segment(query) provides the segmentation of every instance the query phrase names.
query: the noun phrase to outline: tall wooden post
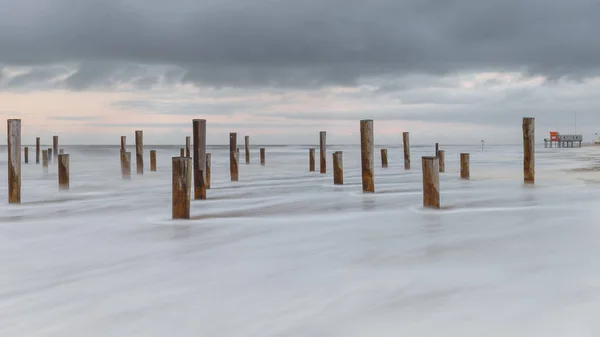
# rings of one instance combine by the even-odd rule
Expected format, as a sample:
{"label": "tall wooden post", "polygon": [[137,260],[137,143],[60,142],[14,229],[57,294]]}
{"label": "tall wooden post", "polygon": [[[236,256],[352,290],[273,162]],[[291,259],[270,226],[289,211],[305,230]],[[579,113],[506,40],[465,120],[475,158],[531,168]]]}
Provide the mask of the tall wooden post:
{"label": "tall wooden post", "polygon": [[157,170],[157,169],[156,150],[151,150],[150,153],[150,168],[151,172],[156,172]]}
{"label": "tall wooden post", "polygon": [[136,162],[137,174],[139,175],[143,175],[144,171],[143,150],[143,131],[141,130],[136,130],[135,132],[136,154]]}
{"label": "tall wooden post", "polygon": [[21,204],[21,119],[8,119],[7,122],[8,166],[8,200],[9,204]]}
{"label": "tall wooden post", "polygon": [[314,172],[315,170],[315,150],[314,148],[310,148],[309,151],[309,170],[310,172]]}
{"label": "tall wooden post", "polygon": [[265,164],[265,148],[260,148],[260,163],[263,167]]}
{"label": "tall wooden post", "polygon": [[127,152],[123,151],[120,153],[121,157],[121,161],[122,165],[121,169],[122,173],[122,179],[127,179],[125,180],[131,179],[131,152]]}
{"label": "tall wooden post", "polygon": [[460,177],[463,179],[470,179],[470,154],[468,153],[461,153],[460,156]]}
{"label": "tall wooden post", "polygon": [[120,139],[121,139],[120,144],[120,162],[122,174],[123,176],[125,161],[126,155],[125,157],[124,153],[126,150],[126,136],[121,136]]}
{"label": "tall wooden post", "polygon": [[185,157],[185,148],[180,148],[180,157]]}
{"label": "tall wooden post", "polygon": [[403,138],[404,158],[404,166],[405,170],[410,170],[411,165],[410,156],[410,149],[409,136],[409,132],[403,132]]}
{"label": "tall wooden post", "polygon": [[63,190],[65,189],[69,189],[70,182],[69,173],[69,154],[59,154],[58,157],[58,177],[59,189]]}
{"label": "tall wooden post", "polygon": [[343,158],[342,151],[337,151],[333,153],[333,174],[334,184],[337,185],[343,185]]}
{"label": "tall wooden post", "polygon": [[[250,164],[250,160],[249,143],[249,136],[245,136],[245,158],[246,164]],[[264,165],[262,162],[262,160],[261,159],[261,164]]]}
{"label": "tall wooden post", "polygon": [[237,151],[236,152],[237,137],[237,133],[230,133],[230,173],[231,181],[238,181],[238,163],[239,155]]}
{"label": "tall wooden post", "polygon": [[192,180],[192,159],[184,157],[172,157],[172,219],[190,219],[190,199]]}
{"label": "tall wooden post", "polygon": [[381,156],[382,168],[387,168],[388,166],[388,160],[387,153],[387,149],[381,149]]}
{"label": "tall wooden post", "polygon": [[49,163],[50,163],[54,162],[52,161],[53,155],[52,156],[53,151],[52,148],[48,148],[47,153],[48,151],[48,159]]}
{"label": "tall wooden post", "polygon": [[529,184],[533,184],[535,181],[535,146],[534,142],[535,138],[535,126],[534,128],[535,119],[530,117],[524,117],[522,125],[523,135],[524,157],[524,183]]}
{"label": "tall wooden post", "polygon": [[193,162],[194,200],[205,200],[207,197],[207,176],[206,171],[207,165],[206,161],[207,157],[206,152],[206,128],[207,124],[205,119],[193,119]]}
{"label": "tall wooden post", "polygon": [[206,189],[210,189],[211,187],[211,153],[206,153]]}
{"label": "tall wooden post", "polygon": [[49,159],[48,150],[43,150],[42,153],[42,161],[43,171],[44,173],[48,173],[48,168],[49,164],[48,163]]}
{"label": "tall wooden post", "polygon": [[124,152],[126,149],[126,136],[121,136],[121,142],[120,151]]}
{"label": "tall wooden post", "polygon": [[185,151],[186,151],[185,155],[187,158],[191,158],[191,138],[190,136],[186,136],[186,144]]}
{"label": "tall wooden post", "polygon": [[24,147],[24,163],[27,164],[28,164],[29,161],[28,156],[28,147]]}
{"label": "tall wooden post", "polygon": [[58,147],[58,143],[59,139],[57,135],[56,135],[54,136],[53,137],[53,146],[52,150],[53,156],[53,162],[56,162],[58,157],[59,151]]}
{"label": "tall wooden post", "polygon": [[320,134],[320,173],[325,175],[326,171],[326,131],[321,131]]}
{"label": "tall wooden post", "polygon": [[423,206],[430,208],[440,208],[439,180],[439,161],[437,157],[424,156],[422,159],[423,189]]}
{"label": "tall wooden post", "polygon": [[40,162],[40,137],[36,137],[36,164],[39,164]]}
{"label": "tall wooden post", "polygon": [[360,123],[361,149],[362,182],[363,192],[367,192],[374,193],[375,190],[374,185],[374,149],[373,120],[361,120]]}
{"label": "tall wooden post", "polygon": [[443,150],[439,150],[438,149],[437,154],[439,161],[439,172],[444,173],[445,171],[445,151]]}

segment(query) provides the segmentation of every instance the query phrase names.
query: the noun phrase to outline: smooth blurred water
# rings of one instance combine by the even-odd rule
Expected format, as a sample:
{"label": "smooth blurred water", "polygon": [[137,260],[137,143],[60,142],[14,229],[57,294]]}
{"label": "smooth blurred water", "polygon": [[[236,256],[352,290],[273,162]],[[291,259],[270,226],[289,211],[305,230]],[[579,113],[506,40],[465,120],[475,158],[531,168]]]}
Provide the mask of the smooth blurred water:
{"label": "smooth blurred water", "polygon": [[[30,164],[22,164],[22,205],[8,205],[5,178],[0,209],[0,336],[391,336],[599,336],[600,325],[594,315],[600,308],[599,218],[600,172],[575,170],[598,166],[600,152],[594,148],[570,149],[539,149],[536,155],[536,183],[534,187],[522,185],[522,149],[518,146],[486,146],[485,153],[478,147],[446,146],[446,173],[440,174],[442,210],[422,209],[420,156],[433,154],[433,147],[412,147],[412,170],[404,171],[401,147],[387,147],[390,167],[382,170],[377,146],[374,195],[361,194],[359,146],[328,146],[328,174],[322,175],[317,172],[308,172],[308,146],[266,147],[266,167],[258,165],[258,147],[252,147],[252,165],[244,165],[243,146],[240,146],[240,182],[230,183],[227,147],[208,147],[212,155],[212,188],[208,192],[209,200],[192,202],[192,221],[171,221],[171,156],[179,156],[179,147],[145,147],[145,174],[137,177],[132,155],[132,181],[121,180],[118,147],[63,147],[70,154],[71,190],[59,192],[55,164],[47,175],[35,161],[35,152],[30,150]],[[331,153],[343,150],[345,186],[333,186]],[[459,156],[461,152],[471,152],[471,181],[459,180]],[[158,172],[149,171],[149,149],[157,148]],[[0,149],[0,176],[7,176],[6,147]]]}

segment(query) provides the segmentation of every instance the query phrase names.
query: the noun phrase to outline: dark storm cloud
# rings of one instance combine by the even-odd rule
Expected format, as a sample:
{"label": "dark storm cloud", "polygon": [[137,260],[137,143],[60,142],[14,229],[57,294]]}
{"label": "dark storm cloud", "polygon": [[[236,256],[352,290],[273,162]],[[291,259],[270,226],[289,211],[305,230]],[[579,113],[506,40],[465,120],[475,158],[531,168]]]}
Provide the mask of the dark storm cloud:
{"label": "dark storm cloud", "polygon": [[[600,47],[596,36],[600,28],[600,3],[592,0],[488,0],[314,0],[298,1],[246,0],[175,0],[171,1],[145,0],[86,0],[4,0],[0,15],[0,63],[33,65],[83,62],[78,71],[66,80],[67,87],[82,90],[98,82],[111,85],[127,74],[116,70],[123,63],[174,65],[188,72],[184,75],[170,72],[169,78],[213,86],[269,86],[312,87],[333,84],[353,85],[360,78],[385,75],[430,74],[485,70],[522,71],[554,77],[568,76],[576,78],[596,74],[600,64]],[[142,85],[152,84],[157,79],[140,80]]]}

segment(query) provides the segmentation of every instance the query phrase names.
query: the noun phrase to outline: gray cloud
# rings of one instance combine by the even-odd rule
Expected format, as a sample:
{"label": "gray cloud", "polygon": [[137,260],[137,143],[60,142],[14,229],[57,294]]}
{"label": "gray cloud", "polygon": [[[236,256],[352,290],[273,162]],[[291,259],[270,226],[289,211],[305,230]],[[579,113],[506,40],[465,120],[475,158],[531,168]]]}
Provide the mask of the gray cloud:
{"label": "gray cloud", "polygon": [[166,115],[189,115],[193,116],[226,115],[233,115],[247,111],[253,108],[261,107],[265,105],[249,100],[245,100],[237,102],[217,102],[212,103],[208,102],[184,102],[173,100],[167,100],[163,101],[146,99],[148,100],[125,100],[114,102],[112,106],[119,109],[133,109],[142,113]]}

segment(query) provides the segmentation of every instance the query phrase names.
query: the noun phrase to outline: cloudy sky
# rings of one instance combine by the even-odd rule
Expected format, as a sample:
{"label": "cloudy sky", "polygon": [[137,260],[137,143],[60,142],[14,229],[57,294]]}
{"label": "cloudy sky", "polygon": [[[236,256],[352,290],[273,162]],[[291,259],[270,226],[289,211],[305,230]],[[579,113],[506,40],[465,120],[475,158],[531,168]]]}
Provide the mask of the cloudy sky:
{"label": "cloudy sky", "polygon": [[401,142],[401,131],[410,131],[413,144],[444,143],[520,143],[522,116],[536,116],[536,137],[541,140],[551,128],[570,133],[577,129],[590,142],[600,130],[600,2],[593,0],[179,0],[0,0],[0,116],[23,119],[23,143],[32,143],[37,135],[49,141],[52,134],[59,134],[64,144],[118,144],[121,134],[132,140],[134,129],[144,129],[146,144],[180,144],[191,131],[191,118],[207,118],[209,144],[227,144],[229,131],[251,136],[252,143],[316,144],[319,130],[328,130],[328,143],[358,143],[359,119],[375,119],[376,143],[389,144]]}

